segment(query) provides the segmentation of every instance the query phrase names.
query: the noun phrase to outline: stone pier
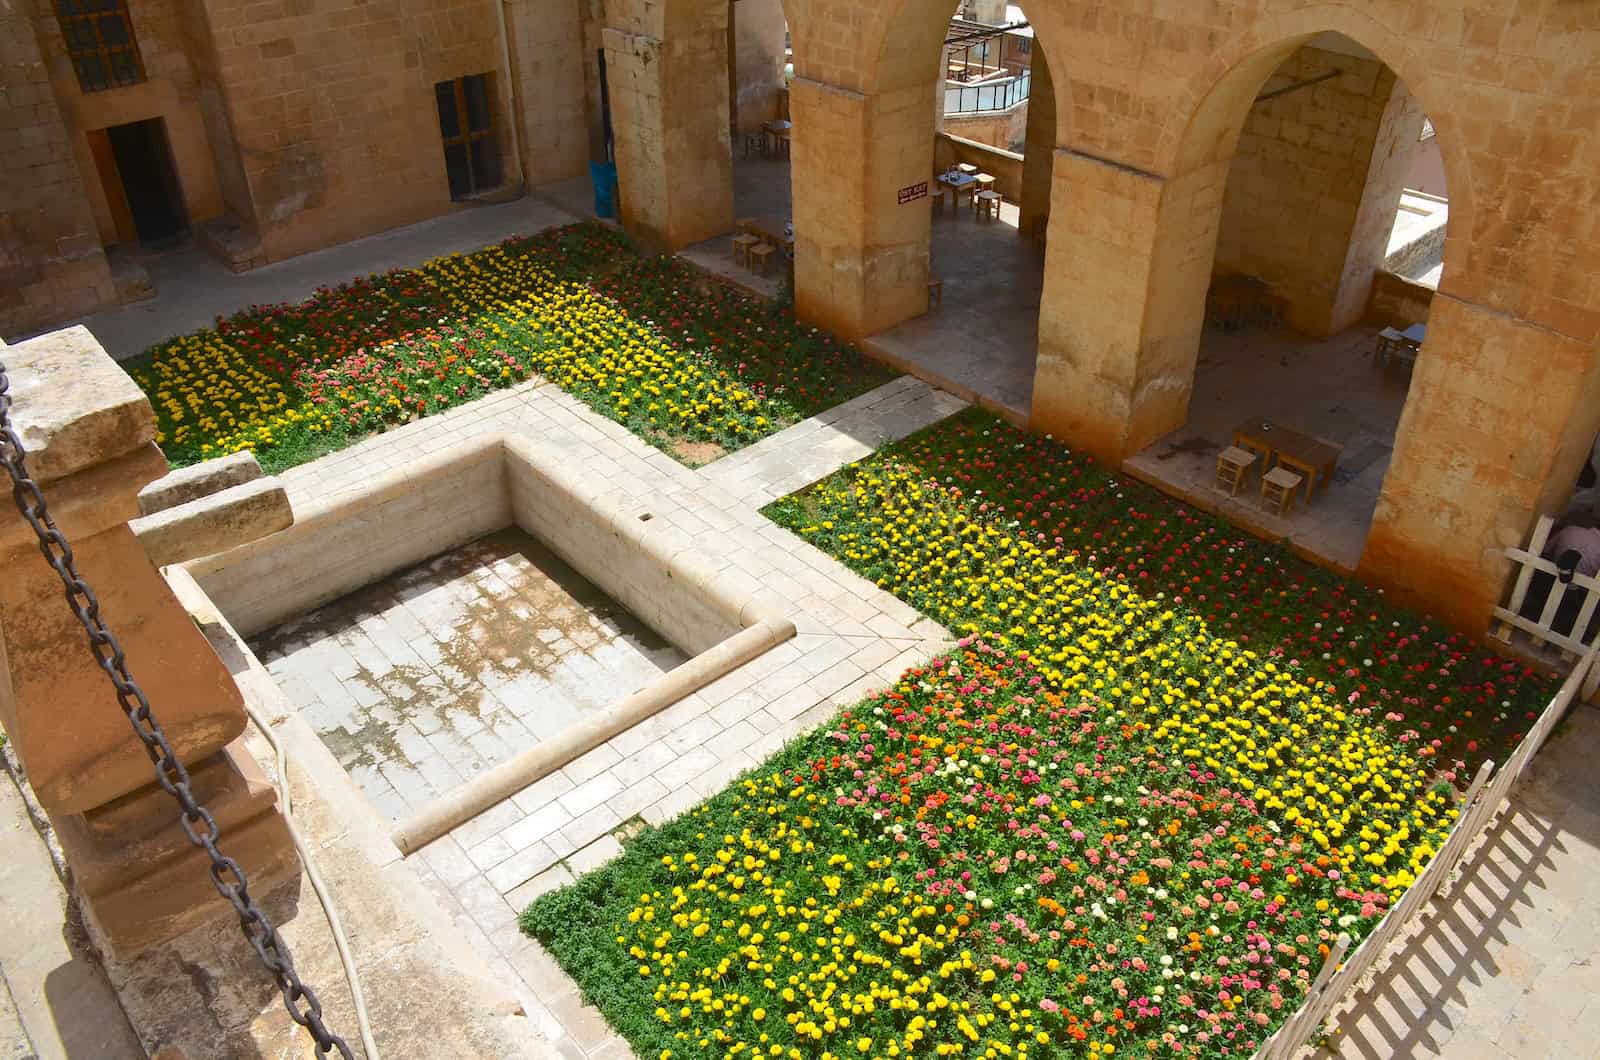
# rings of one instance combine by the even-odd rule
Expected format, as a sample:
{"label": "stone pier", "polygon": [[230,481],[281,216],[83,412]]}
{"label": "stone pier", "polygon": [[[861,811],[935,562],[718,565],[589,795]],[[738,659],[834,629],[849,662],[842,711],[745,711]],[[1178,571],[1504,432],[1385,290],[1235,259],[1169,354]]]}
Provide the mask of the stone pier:
{"label": "stone pier", "polygon": [[[225,851],[242,865],[257,893],[295,868],[294,854],[271,787],[239,741],[247,719],[235,681],[178,601],[128,523],[140,515],[138,493],[167,472],[149,401],[82,327],[49,334],[4,350],[15,402],[13,422],[28,452],[28,463],[88,585],[174,750],[190,772],[195,794],[216,818]],[[120,706],[116,690],[101,668],[27,522],[7,503],[0,516],[0,720],[62,845],[89,923],[111,952],[123,958],[231,910],[215,892],[204,856],[186,839],[173,798],[155,784],[151,760]]]}

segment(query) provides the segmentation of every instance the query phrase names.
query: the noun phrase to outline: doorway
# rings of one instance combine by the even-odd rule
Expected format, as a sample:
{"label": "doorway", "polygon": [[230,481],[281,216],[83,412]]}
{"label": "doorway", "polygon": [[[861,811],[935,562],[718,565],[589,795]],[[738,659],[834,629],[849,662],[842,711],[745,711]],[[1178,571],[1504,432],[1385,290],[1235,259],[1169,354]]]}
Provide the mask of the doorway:
{"label": "doorway", "polygon": [[[104,140],[94,145],[102,179],[122,239],[135,239],[142,247],[157,248],[174,245],[188,233],[189,225],[163,119],[155,118],[106,128],[90,138]],[[112,165],[103,165],[108,154]]]}

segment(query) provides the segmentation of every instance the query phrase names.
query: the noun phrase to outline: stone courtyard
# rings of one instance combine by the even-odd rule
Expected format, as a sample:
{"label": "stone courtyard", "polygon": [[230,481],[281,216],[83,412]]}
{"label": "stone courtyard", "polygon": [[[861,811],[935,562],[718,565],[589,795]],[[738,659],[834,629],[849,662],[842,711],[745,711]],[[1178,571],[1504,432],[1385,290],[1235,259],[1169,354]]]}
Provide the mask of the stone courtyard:
{"label": "stone courtyard", "polygon": [[[596,475],[599,488],[640,502],[729,571],[788,599],[799,636],[462,825],[406,862],[447,916],[453,932],[515,996],[533,1027],[564,1056],[622,1057],[629,1051],[540,945],[515,930],[515,915],[529,900],[615,858],[633,829],[670,820],[807,729],[950,644],[949,634],[759,515],[758,508],[963,407],[962,401],[909,377],[694,472],[663,456],[551,385],[533,382],[401,429],[287,472],[284,482],[296,506],[340,495],[420,454],[496,431],[527,431]],[[379,815],[392,820],[427,803],[568,721],[607,703],[683,659],[525,534],[508,531],[456,550],[252,638],[262,665]],[[1549,1005],[1567,1005],[1588,949],[1582,895],[1567,895],[1600,852],[1584,830],[1592,812],[1571,759],[1594,720],[1587,708],[1547,754],[1538,777],[1474,859],[1432,925],[1398,949],[1392,967],[1341,1021],[1337,1056],[1531,1056],[1551,1033],[1532,1015]],[[1561,1040],[1580,1044],[1590,1012],[1579,1004]],[[1322,356],[1353,358],[1365,337],[1356,335]],[[23,1025],[39,1041],[39,1010],[24,1004]],[[1528,908],[1513,920],[1492,912]]]}
{"label": "stone courtyard", "polygon": [[[1586,5],[1220,0],[1204,5],[982,0],[577,0],[482,6],[16,1],[0,11],[0,409],[8,501],[0,520],[0,1060],[275,1058],[328,1053],[449,1060],[832,1060],[930,1055],[1038,1060],[1434,1060],[1600,1057],[1600,804],[1590,767],[1600,735],[1597,579],[1600,441],[1600,21]],[[1228,490],[1223,449],[1265,419],[1253,469]],[[1327,487],[1268,502],[1307,463]],[[1006,149],[962,135],[998,119]]]}

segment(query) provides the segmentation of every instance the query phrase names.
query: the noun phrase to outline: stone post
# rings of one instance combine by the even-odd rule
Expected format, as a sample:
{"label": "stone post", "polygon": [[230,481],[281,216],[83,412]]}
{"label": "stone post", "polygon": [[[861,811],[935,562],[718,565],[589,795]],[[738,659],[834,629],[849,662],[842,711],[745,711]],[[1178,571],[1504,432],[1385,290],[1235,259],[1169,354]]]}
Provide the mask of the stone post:
{"label": "stone post", "polygon": [[[226,852],[242,864],[257,892],[295,866],[293,852],[271,788],[238,739],[246,723],[241,696],[230,675],[148,557],[127,523],[139,515],[138,491],[167,472],[148,400],[84,328],[74,327],[4,349],[12,384],[14,424],[29,453],[28,464],[109,624],[169,741],[190,771],[196,794],[217,818]],[[58,577],[40,554],[33,532],[8,501],[0,517],[0,721],[57,833],[89,921],[115,955],[122,958],[232,909],[216,894],[204,856],[191,846],[180,826],[177,803],[155,784],[151,760],[135,735],[64,596]]]}

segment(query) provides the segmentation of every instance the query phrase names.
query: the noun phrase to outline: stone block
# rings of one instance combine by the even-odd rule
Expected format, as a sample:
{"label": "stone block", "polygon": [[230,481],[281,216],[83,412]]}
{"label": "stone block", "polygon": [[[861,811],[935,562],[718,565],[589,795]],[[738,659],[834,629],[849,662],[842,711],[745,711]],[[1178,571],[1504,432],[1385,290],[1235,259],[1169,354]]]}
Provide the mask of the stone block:
{"label": "stone block", "polygon": [[249,481],[178,505],[134,521],[130,525],[153,564],[163,566],[220,552],[264,537],[293,525],[294,515],[287,493],[276,478]]}
{"label": "stone block", "polygon": [[156,437],[154,413],[147,398],[129,376],[119,368],[85,327],[73,326],[7,347],[4,357],[14,398],[13,425],[28,452],[28,468],[40,483],[53,481],[142,448]]}
{"label": "stone block", "polygon": [[[190,842],[177,821],[181,815],[172,796],[153,784],[83,814],[51,816],[91,927],[117,959],[128,959],[152,944],[177,936],[210,919],[235,914],[212,884],[207,856]],[[222,751],[190,767],[191,791],[214,817],[220,830],[219,846],[245,870],[253,894],[262,894],[299,870],[285,821],[276,813],[276,794],[255,760],[237,740]]]}
{"label": "stone block", "polygon": [[138,498],[140,514],[148,516],[262,477],[260,465],[252,452],[245,450],[230,455],[173,471],[140,491]]}

